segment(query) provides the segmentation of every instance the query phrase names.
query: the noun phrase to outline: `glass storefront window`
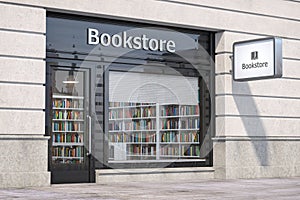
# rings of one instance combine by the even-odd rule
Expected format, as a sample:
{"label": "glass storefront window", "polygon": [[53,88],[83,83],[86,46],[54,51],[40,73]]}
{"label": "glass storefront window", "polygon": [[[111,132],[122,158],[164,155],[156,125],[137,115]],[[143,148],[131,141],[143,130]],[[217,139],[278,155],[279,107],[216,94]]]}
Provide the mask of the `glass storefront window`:
{"label": "glass storefront window", "polygon": [[[212,36],[211,32],[180,29],[169,29],[164,27],[117,21],[57,14],[48,14],[47,21],[47,63],[54,64],[48,68],[67,68],[66,72],[60,72],[60,76],[52,74],[51,92],[64,93],[68,92],[72,95],[84,96],[85,102],[88,107],[89,120],[84,119],[86,129],[91,135],[90,139],[86,139],[90,144],[82,143],[85,154],[90,147],[91,155],[89,162],[95,162],[96,168],[106,167],[115,168],[119,163],[121,167],[125,167],[124,163],[131,163],[129,167],[146,167],[137,163],[155,163],[179,161],[193,164],[208,156],[203,154],[201,150],[203,139],[211,129],[209,129],[211,113],[210,90],[213,83]],[[76,92],[71,88],[62,88],[61,80],[66,77],[73,78],[78,75],[80,70],[88,68],[89,81],[85,83],[88,87],[83,90],[79,87]],[[108,45],[94,45],[88,44],[88,28],[99,30],[99,35],[107,34],[101,42]],[[139,38],[147,38],[146,43],[139,47]],[[173,41],[170,48],[165,47],[168,41]],[[54,132],[48,131],[55,138]],[[79,72],[71,72],[73,68]],[[51,119],[47,119],[51,127]],[[119,45],[119,39],[124,43]],[[53,98],[51,93],[47,98]],[[52,161],[56,158],[52,155]],[[147,168],[152,166],[146,164]]]}
{"label": "glass storefront window", "polygon": [[109,77],[109,153],[109,160],[114,161],[141,160],[147,160],[200,159],[200,153],[199,132],[200,130],[200,117],[198,95],[198,77],[185,77],[181,75],[155,74],[127,72],[117,72],[111,71]]}

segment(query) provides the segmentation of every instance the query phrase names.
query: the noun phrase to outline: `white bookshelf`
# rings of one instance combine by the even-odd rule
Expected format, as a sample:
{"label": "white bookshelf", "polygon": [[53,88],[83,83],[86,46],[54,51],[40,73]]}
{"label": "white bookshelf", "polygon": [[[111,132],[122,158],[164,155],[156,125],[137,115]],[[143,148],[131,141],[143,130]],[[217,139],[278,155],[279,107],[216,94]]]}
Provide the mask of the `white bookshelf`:
{"label": "white bookshelf", "polygon": [[[159,104],[152,103],[141,105],[133,105],[133,103],[126,105],[126,103],[111,103],[109,107],[109,138],[110,146],[113,150],[110,155],[110,160],[118,161],[118,159],[125,160],[141,160],[146,159],[155,160],[175,158],[188,160],[194,158],[199,158],[200,155],[198,130],[200,129],[199,124],[199,110],[197,105]],[[145,112],[144,109],[151,110]],[[122,148],[120,148],[120,144],[123,144]]]}
{"label": "white bookshelf", "polygon": [[84,108],[84,97],[80,96],[72,96],[66,95],[54,94],[52,97],[52,161],[55,163],[82,163],[84,159],[84,142],[85,124],[84,115],[85,117]]}

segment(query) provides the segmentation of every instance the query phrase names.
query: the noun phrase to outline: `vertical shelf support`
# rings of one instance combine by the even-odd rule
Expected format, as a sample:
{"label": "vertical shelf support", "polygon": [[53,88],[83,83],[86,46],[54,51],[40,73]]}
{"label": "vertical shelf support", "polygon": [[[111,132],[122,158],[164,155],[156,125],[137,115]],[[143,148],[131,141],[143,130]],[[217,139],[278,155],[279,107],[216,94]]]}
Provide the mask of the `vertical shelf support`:
{"label": "vertical shelf support", "polygon": [[159,113],[160,115],[159,110],[159,105],[160,104],[156,103],[156,141],[157,139],[156,144],[156,159],[159,160],[160,158],[160,130],[161,126],[160,128]]}

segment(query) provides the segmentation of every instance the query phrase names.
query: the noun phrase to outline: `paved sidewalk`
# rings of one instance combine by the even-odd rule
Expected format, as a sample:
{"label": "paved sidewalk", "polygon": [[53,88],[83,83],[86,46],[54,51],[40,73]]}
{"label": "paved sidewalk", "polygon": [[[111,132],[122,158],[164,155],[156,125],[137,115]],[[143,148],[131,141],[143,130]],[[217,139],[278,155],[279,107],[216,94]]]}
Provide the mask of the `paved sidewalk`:
{"label": "paved sidewalk", "polygon": [[140,200],[146,199],[161,200],[176,199],[180,200],[185,199],[193,199],[197,200],[204,199],[261,199],[289,199],[293,200],[300,199],[300,176],[299,178],[277,179],[260,179],[238,180],[210,180],[167,182],[138,182],[122,183],[100,184],[73,184],[53,185],[49,187],[18,189],[0,189],[0,199],[32,199],[36,200],[47,199],[55,200],[66,199],[90,199],[121,200],[125,200],[129,199]]}

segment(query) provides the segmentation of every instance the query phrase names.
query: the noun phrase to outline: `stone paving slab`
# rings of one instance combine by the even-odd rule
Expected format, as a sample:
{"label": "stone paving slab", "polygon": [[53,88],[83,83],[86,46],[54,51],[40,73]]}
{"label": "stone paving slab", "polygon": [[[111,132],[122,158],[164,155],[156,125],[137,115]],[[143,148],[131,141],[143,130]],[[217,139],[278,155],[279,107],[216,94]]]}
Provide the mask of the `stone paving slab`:
{"label": "stone paving slab", "polygon": [[187,180],[175,182],[135,182],[121,183],[99,184],[59,184],[49,187],[14,189],[0,189],[0,199],[21,199],[19,200],[27,199],[34,200],[49,199],[54,200],[67,199],[85,199],[122,200],[133,199],[138,200],[145,199],[154,200],[193,199],[197,200],[206,199],[241,199],[245,200],[249,199],[272,199],[295,200],[300,199],[300,176],[299,178],[271,179],[221,180],[201,180],[197,181],[193,180]]}

